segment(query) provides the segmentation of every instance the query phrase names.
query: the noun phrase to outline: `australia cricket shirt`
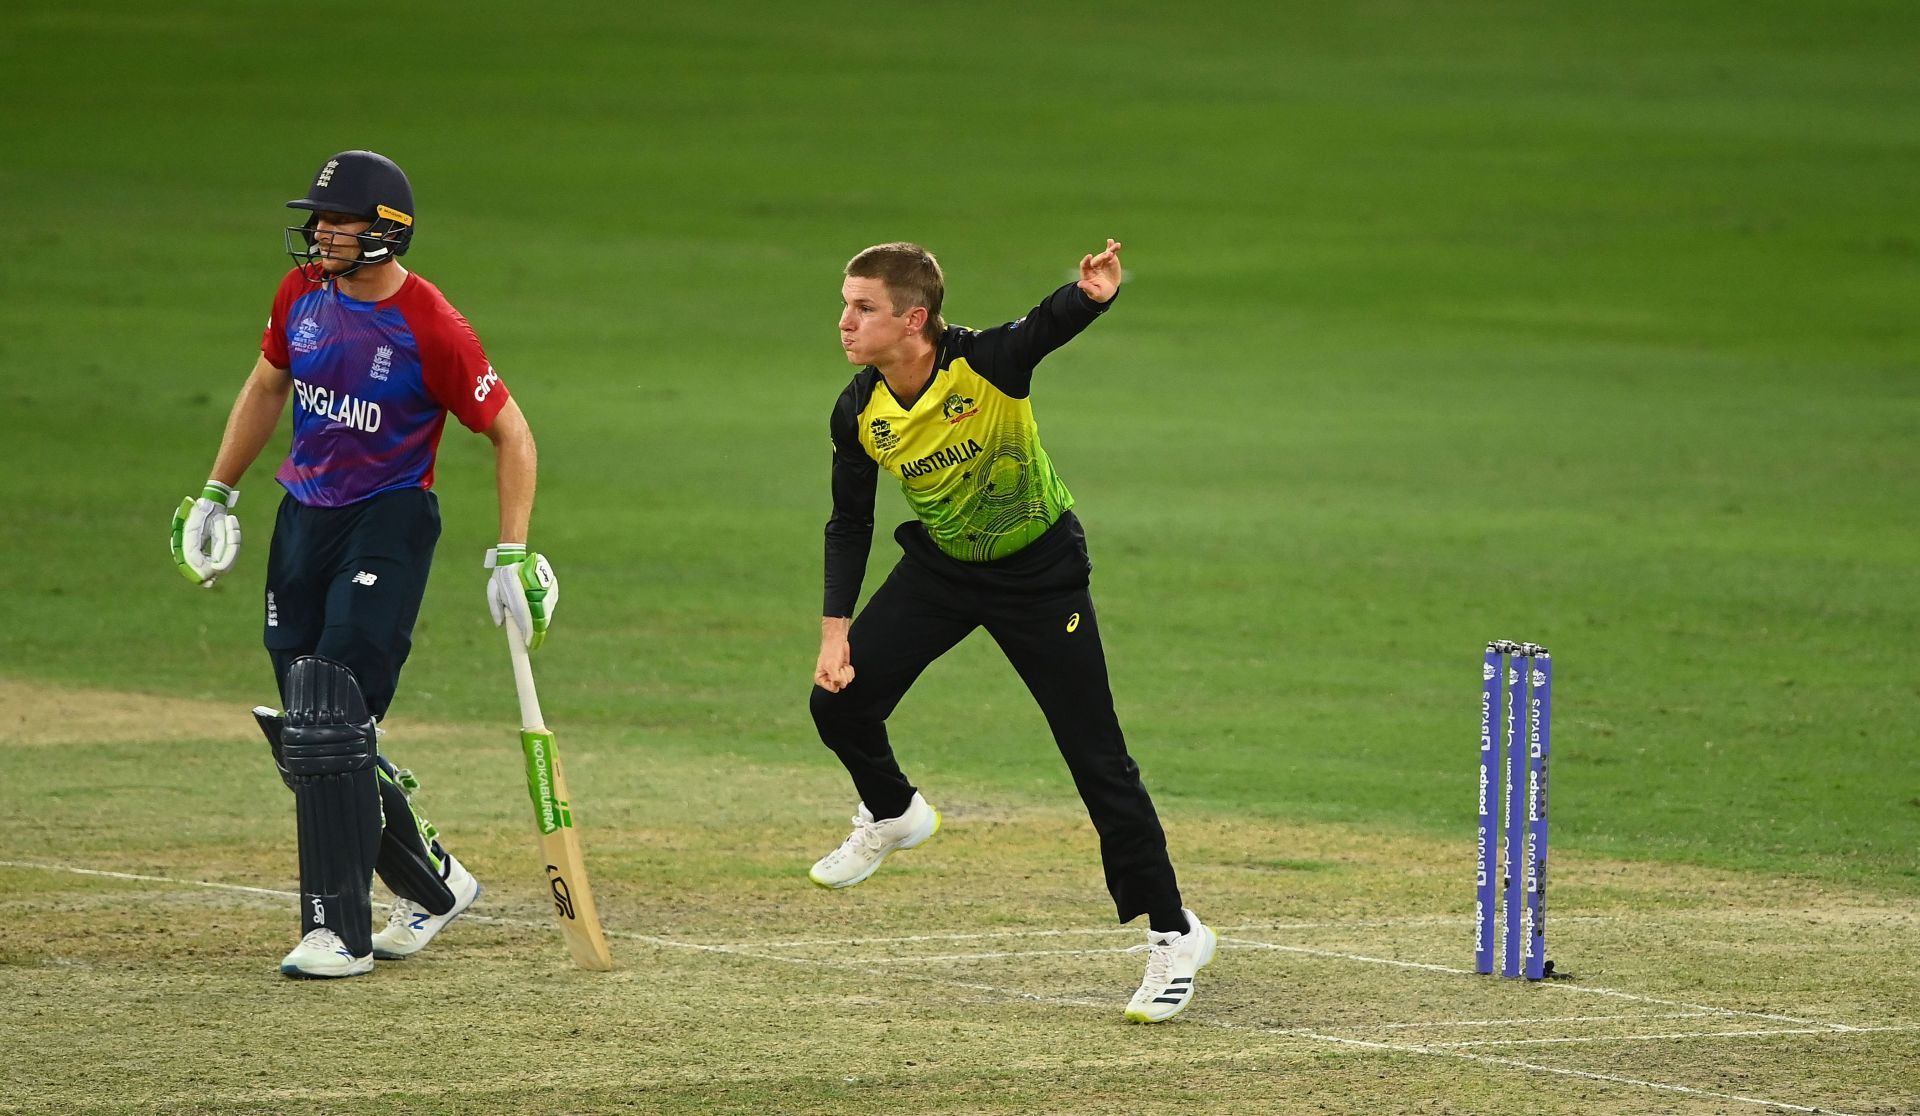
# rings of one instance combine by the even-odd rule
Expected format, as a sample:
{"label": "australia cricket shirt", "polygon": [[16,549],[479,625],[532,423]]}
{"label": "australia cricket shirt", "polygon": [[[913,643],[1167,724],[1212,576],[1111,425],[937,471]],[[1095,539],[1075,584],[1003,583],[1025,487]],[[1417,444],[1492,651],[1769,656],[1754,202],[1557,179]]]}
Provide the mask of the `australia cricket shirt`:
{"label": "australia cricket shirt", "polygon": [[1033,369],[1048,354],[1074,337],[1107,308],[1071,284],[1061,287],[1022,319],[983,331],[949,326],[938,340],[932,377],[914,400],[897,399],[876,367],[863,368],[838,398],[830,422],[833,451],[833,512],[826,529],[825,616],[851,616],[871,541],[877,474],[882,468],[898,479],[910,507],[938,551],[961,562],[987,562],[1014,554],[1041,536],[1074,502],[1040,443],[1029,394]]}

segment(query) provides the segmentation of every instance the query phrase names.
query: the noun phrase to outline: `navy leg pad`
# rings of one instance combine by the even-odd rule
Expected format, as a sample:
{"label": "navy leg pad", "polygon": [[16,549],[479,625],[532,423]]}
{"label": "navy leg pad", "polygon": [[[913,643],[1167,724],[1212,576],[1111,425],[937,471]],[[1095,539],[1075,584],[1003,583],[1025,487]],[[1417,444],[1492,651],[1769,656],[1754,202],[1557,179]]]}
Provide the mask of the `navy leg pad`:
{"label": "navy leg pad", "polygon": [[323,927],[332,929],[356,957],[371,954],[371,878],[381,839],[381,807],[376,770],[376,736],[373,722],[352,673],[335,661],[306,656],[291,664],[284,688],[289,704],[279,733],[281,762],[295,797],[302,888],[301,934]]}
{"label": "navy leg pad", "polygon": [[373,720],[352,673],[341,664],[314,655],[294,660],[286,681],[287,709],[280,735],[282,760],[292,776],[340,774],[372,768],[377,751]]}
{"label": "navy leg pad", "polygon": [[291,790],[294,786],[292,775],[288,772],[282,752],[281,733],[284,726],[284,718],[279,712],[265,707],[253,707],[252,713],[269,746],[272,757],[284,784]]}

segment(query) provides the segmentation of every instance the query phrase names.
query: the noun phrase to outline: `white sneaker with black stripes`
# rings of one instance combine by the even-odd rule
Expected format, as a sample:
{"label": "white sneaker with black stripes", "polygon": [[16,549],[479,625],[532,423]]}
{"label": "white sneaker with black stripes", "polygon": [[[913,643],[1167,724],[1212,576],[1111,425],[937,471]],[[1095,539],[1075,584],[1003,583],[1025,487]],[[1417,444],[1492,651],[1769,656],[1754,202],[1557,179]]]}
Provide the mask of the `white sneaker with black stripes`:
{"label": "white sneaker with black stripes", "polygon": [[449,853],[446,882],[454,896],[454,906],[444,915],[434,915],[406,898],[396,897],[385,927],[373,936],[373,956],[381,960],[400,960],[419,952],[449,923],[470,907],[482,890],[476,878]]}
{"label": "white sneaker with black stripes", "polygon": [[1145,978],[1127,1006],[1125,1018],[1131,1022],[1154,1023],[1165,1021],[1182,1011],[1192,1001],[1196,972],[1211,961],[1217,944],[1216,933],[1200,922],[1191,910],[1182,910],[1189,927],[1186,932],[1147,932],[1147,944],[1132,948],[1129,952],[1147,951],[1148,957]]}

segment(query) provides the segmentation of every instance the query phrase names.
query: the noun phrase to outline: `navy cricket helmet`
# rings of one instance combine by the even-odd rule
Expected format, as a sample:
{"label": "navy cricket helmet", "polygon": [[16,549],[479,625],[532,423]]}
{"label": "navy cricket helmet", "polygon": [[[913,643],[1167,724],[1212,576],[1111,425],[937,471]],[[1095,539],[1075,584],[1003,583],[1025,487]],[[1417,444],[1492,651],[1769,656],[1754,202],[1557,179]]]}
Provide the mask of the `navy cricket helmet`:
{"label": "navy cricket helmet", "polygon": [[[363,265],[379,264],[406,253],[413,233],[414,205],[410,181],[398,165],[383,155],[362,149],[336,153],[319,168],[305,198],[287,201],[288,207],[311,212],[304,225],[286,228],[286,248],[297,264],[310,265],[327,254],[317,245],[314,230],[320,212],[348,214],[365,218],[373,223],[356,237],[360,251],[348,273]],[[296,247],[295,234],[299,235],[301,244]]]}

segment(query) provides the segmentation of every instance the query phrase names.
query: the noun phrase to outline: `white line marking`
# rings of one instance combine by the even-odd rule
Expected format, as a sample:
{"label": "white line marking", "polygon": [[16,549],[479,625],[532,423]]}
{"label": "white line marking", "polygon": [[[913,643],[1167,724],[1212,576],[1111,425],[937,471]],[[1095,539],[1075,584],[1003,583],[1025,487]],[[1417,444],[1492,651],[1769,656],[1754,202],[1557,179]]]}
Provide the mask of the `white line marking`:
{"label": "white line marking", "polygon": [[1654,1090],[1737,1102],[1752,1105],[1827,1116],[1858,1116],[1825,1106],[1811,1107],[1773,1100],[1657,1082],[1642,1079],[1529,1062],[1513,1058],[1426,1046],[1351,1039],[1305,1031],[1270,1029],[1265,1033],[1300,1036],[1328,1043],[1380,1050],[1450,1058],[1595,1081],[1628,1085]]}
{"label": "white line marking", "polygon": [[1014,951],[916,956],[906,956],[860,959],[848,961],[824,960],[820,963],[839,966],[877,964],[914,964],[1009,959],[1045,956],[1099,955],[1124,954],[1129,949],[1122,947],[1091,949],[1069,949]]}
{"label": "white line marking", "polygon": [[[1601,987],[1550,980],[1537,982],[1539,986],[1568,992],[1617,998],[1688,1010],[1737,1015],[1788,1023],[1817,1026],[1836,1031],[1855,1030],[1848,1024],[1823,1022],[1805,1018],[1677,1001]],[[1470,970],[1431,963],[1408,961],[1246,939],[1222,937],[1223,942],[1256,948],[1421,970],[1453,975],[1479,976]]]}
{"label": "white line marking", "polygon": [[[1230,1031],[1300,1038],[1339,1046],[1455,1059],[1595,1081],[1826,1116],[1857,1116],[1827,1107],[1809,1107],[1780,1101],[1529,1062],[1503,1056],[1474,1053],[1437,1044],[1422,1045],[1349,1038],[1302,1029],[1268,1028],[1188,1017],[1191,1023]],[[0,861],[0,866],[198,887],[295,900],[296,893],[257,887],[19,861]],[[816,968],[835,967],[818,959],[790,957],[728,946],[684,942],[631,932],[607,931],[609,936],[645,942],[659,946],[730,955]],[[911,973],[909,979],[1054,1006],[1112,1009],[1113,1003],[1055,996]],[[1239,940],[1237,944],[1466,975],[1467,970]],[[476,922],[545,929],[545,923],[467,913],[461,916]],[[1697,1007],[1622,992],[1547,984],[1674,1006]],[[1828,1024],[1804,1032],[1809,1035],[1870,1029]],[[1713,1013],[1756,1015],[1731,1009],[1703,1009]]]}
{"label": "white line marking", "polygon": [[[1748,1030],[1736,1031],[1558,1037],[1427,1043],[1420,1044],[1431,1049],[1478,1047],[1577,1044],[1617,1042],[1682,1040],[1784,1036],[1830,1035],[1835,1033],[1829,1027]],[[1852,1026],[1847,1033],[1900,1032],[1920,1030],[1920,1025]]]}
{"label": "white line marking", "polygon": [[[282,900],[300,900],[298,892],[211,881],[205,881],[23,861],[0,860],[0,868],[18,868],[144,882],[150,882],[234,892]],[[608,928],[603,928],[606,936],[636,941],[661,947],[731,955],[827,968],[837,967],[834,962],[801,957],[790,957],[724,945],[712,945]],[[460,916],[464,921],[544,931],[550,924],[544,920],[487,915],[468,911]]]}
{"label": "white line marking", "polygon": [[1603,996],[1683,1008],[1702,1008],[1720,1013],[1821,1027],[1836,1032],[1845,1032],[1859,1029],[1852,1025],[1836,1022],[1825,1022],[1800,1017],[1705,1005],[1654,997],[1608,988],[1556,982],[1541,982],[1548,986],[1566,992]]}
{"label": "white line marking", "polygon": [[1558,1023],[1618,1022],[1638,1022],[1654,1020],[1708,1017],[1722,1015],[1720,1010],[1632,1015],[1567,1016],[1486,1020],[1456,1020],[1356,1025],[1368,1029],[1421,1029],[1447,1027],[1525,1026]]}
{"label": "white line marking", "polygon": [[[863,944],[1024,936],[1034,937],[1085,934],[1138,933],[1124,928],[1103,928],[1092,930],[1005,931],[977,934],[936,934],[883,939],[852,939],[757,944],[737,947],[726,944],[708,945],[628,932],[616,933],[622,937],[658,945],[709,952],[730,953],[796,963],[817,963],[831,967],[843,967],[860,962],[816,962],[767,954],[764,950],[802,944]],[[1575,992],[1613,997],[1714,1014],[1731,1014],[1820,1027],[1836,1031],[1857,1030],[1854,1026],[1795,1017],[1667,1000],[1618,990],[1548,981],[1543,986]],[[0,861],[0,867],[24,868],[139,881],[187,885],[283,898],[298,898],[296,893],[248,886],[128,873],[33,862]],[[1221,938],[1223,942],[1263,949],[1459,975],[1477,975],[1466,969],[1237,938]],[[462,916],[476,921],[525,926],[539,924],[472,914]],[[953,955],[954,960],[988,959],[995,954]],[[1056,951],[1066,953],[1121,952],[1117,950]],[[895,963],[917,959],[877,959],[878,963]],[[1002,956],[1043,955],[1051,951],[1036,951],[1030,954],[1010,953]]]}
{"label": "white line marking", "polygon": [[0,867],[21,868],[136,881],[166,883],[240,892],[280,898],[299,898],[296,893],[279,890],[214,882],[186,880],[168,877],[119,872],[60,865],[13,861],[0,861]]}
{"label": "white line marking", "polygon": [[[1428,1046],[1348,1038],[1302,1029],[1266,1028],[1189,1017],[1191,1022],[1230,1031],[1301,1038],[1341,1046],[1462,1060],[1575,1078],[1624,1085],[1811,1114],[1819,1113],[1828,1116],[1858,1116],[1828,1107],[1811,1107],[1773,1100],[1529,1062],[1515,1058]],[[1104,1001],[1054,996],[910,973],[909,979],[1046,1005],[1111,1010],[1114,1005]],[[716,951],[821,968],[820,961],[755,953],[723,947],[713,947]],[[1808,1034],[1831,1034],[1831,1029],[1814,1029]],[[865,971],[881,976],[880,972],[870,968]]]}
{"label": "white line marking", "polygon": [[1262,949],[1303,954],[1442,973],[1452,975],[1477,975],[1468,970],[1432,963],[1409,961],[1307,947],[1265,942],[1250,939],[1222,937],[1222,942]]}
{"label": "white line marking", "polygon": [[784,940],[762,943],[725,943],[768,948],[799,948],[820,946],[874,945],[1061,937],[1114,935],[1124,933],[1140,936],[1138,928],[1089,928],[1085,929],[1035,929],[977,932],[936,933],[882,937],[851,937]]}
{"label": "white line marking", "polygon": [[[999,931],[954,932],[878,937],[845,937],[786,940],[764,943],[733,943],[741,945],[780,948],[983,940],[1014,938],[1122,935],[1140,938],[1142,931],[1137,927],[1099,927],[1068,929],[1015,929]],[[1265,921],[1213,927],[1218,932],[1377,928],[1429,925],[1470,925],[1471,919],[1464,916],[1417,916],[1408,918],[1278,922]],[[1614,921],[1612,916],[1563,916],[1556,916],[1556,924],[1571,921]]]}

